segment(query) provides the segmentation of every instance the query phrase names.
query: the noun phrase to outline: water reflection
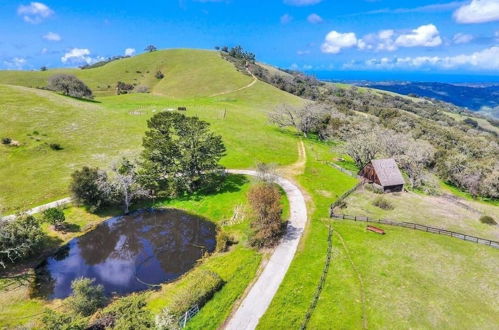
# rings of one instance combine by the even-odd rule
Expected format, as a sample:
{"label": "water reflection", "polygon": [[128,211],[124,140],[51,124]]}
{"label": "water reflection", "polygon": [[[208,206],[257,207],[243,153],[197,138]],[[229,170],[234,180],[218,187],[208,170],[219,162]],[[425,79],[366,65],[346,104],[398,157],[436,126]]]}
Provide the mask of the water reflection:
{"label": "water reflection", "polygon": [[175,279],[190,269],[206,250],[211,252],[215,245],[215,227],[213,223],[179,210],[164,210],[144,211],[108,220],[100,225],[94,230],[70,242],[36,269],[37,279],[34,294],[48,298],[64,298],[71,294],[71,281],[79,277],[95,278],[96,282],[103,285],[107,294],[124,294],[149,288],[148,284],[156,284]]}

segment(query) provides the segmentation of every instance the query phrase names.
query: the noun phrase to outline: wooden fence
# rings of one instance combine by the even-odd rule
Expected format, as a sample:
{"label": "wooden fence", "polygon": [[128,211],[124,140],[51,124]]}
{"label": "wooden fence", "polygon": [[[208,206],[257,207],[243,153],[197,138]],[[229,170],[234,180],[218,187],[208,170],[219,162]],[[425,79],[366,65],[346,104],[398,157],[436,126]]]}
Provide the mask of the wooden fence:
{"label": "wooden fence", "polygon": [[306,329],[309,321],[315,309],[324,285],[329,268],[332,254],[332,242],[333,228],[329,224],[328,243],[328,247],[326,256],[326,260],[324,266],[320,280],[315,292],[314,296],[305,316],[305,318],[300,328],[302,330]]}
{"label": "wooden fence", "polygon": [[409,222],[398,222],[390,220],[384,219],[374,219],[364,216],[354,216],[342,214],[336,214],[333,212],[333,208],[331,208],[331,217],[333,218],[349,220],[365,222],[377,223],[407,228],[417,230],[448,236],[475,243],[489,246],[495,248],[499,249],[499,242],[473,236],[461,233],[451,231],[443,229]]}
{"label": "wooden fence", "polygon": [[332,162],[328,161],[326,161],[327,164],[346,174],[355,178],[360,178],[360,176],[355,173],[340,166]]}

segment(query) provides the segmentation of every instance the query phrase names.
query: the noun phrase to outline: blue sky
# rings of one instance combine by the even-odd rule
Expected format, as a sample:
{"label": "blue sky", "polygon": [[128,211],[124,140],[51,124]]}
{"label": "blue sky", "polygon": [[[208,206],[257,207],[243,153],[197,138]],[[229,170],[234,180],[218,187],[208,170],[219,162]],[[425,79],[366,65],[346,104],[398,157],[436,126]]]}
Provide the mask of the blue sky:
{"label": "blue sky", "polygon": [[324,76],[330,75],[348,79],[348,72],[357,72],[356,79],[361,79],[364,72],[369,79],[384,76],[402,77],[460,75],[499,79],[499,0],[438,1],[434,0],[403,1],[387,0],[272,0],[262,1],[240,0],[155,0],[132,1],[44,0],[39,2],[5,0],[0,2],[0,69],[37,69],[44,65],[51,67],[67,67],[90,63],[109,56],[141,53],[149,43],[161,48],[212,48],[216,45],[240,45],[257,54],[258,60],[282,67],[314,72]]}

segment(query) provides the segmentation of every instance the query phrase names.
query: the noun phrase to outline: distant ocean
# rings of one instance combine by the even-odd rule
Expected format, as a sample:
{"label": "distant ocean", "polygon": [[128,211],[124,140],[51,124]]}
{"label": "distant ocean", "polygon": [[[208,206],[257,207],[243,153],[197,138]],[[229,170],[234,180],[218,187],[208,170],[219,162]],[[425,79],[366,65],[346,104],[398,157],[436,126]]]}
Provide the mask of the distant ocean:
{"label": "distant ocean", "polygon": [[425,82],[459,83],[484,83],[488,82],[493,83],[499,83],[499,75],[485,75],[461,74],[457,73],[447,74],[424,72],[398,72],[366,71],[308,71],[307,73],[312,75],[322,80],[333,81],[343,81],[347,82],[362,81],[402,81]]}

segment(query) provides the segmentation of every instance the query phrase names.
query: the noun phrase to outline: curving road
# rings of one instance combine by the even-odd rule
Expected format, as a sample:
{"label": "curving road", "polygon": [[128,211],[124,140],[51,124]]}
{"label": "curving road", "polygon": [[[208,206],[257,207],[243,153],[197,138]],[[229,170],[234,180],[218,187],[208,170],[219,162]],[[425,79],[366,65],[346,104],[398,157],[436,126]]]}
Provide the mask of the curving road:
{"label": "curving road", "polygon": [[[307,220],[307,210],[304,196],[298,187],[288,180],[278,176],[276,183],[281,186],[286,193],[290,204],[290,218],[286,232],[280,243],[274,251],[271,257],[260,276],[249,290],[239,306],[225,324],[225,329],[236,330],[251,329],[255,329],[260,319],[266,311],[278,289],[293,259],[306,224]],[[229,173],[256,176],[256,171],[246,170],[228,170]]]}

